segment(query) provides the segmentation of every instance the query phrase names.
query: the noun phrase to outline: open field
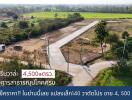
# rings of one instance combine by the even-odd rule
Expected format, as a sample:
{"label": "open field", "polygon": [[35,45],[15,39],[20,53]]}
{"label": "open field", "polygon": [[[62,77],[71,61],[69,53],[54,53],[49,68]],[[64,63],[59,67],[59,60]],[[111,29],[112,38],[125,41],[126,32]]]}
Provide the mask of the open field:
{"label": "open field", "polygon": [[[114,13],[99,13],[85,12],[80,12],[81,15],[86,19],[93,19],[94,18],[98,19],[102,19],[111,18],[109,19],[118,18],[132,18],[132,14],[128,14]],[[33,16],[39,18],[55,18],[55,13],[56,13],[59,15],[56,17],[61,18],[66,18],[68,14],[72,14],[74,12],[36,12],[34,13],[30,13],[24,14],[25,17],[29,17]]]}

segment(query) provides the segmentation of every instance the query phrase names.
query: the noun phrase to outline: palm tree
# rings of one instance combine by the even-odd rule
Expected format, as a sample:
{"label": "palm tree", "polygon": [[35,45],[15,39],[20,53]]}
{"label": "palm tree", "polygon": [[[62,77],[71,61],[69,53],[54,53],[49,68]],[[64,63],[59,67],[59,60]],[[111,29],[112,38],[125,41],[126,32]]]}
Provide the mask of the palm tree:
{"label": "palm tree", "polygon": [[67,65],[68,63],[67,67],[67,71],[69,74],[69,65],[70,61],[69,63],[70,59],[70,44],[71,46],[70,42],[67,47],[67,54],[68,52],[67,57]]}

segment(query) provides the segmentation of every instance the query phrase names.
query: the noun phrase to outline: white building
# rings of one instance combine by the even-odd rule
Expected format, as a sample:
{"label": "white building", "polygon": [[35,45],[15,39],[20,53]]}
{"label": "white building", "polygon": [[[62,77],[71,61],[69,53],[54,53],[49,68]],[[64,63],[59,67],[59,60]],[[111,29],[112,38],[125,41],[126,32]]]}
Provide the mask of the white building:
{"label": "white building", "polygon": [[6,48],[5,44],[0,44],[0,52],[5,50],[5,46]]}

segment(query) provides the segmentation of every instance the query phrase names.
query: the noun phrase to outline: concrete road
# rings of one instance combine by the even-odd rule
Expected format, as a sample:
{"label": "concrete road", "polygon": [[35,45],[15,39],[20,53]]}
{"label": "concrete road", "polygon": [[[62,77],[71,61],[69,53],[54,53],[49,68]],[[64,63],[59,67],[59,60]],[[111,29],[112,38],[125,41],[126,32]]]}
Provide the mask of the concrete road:
{"label": "concrete road", "polygon": [[89,69],[87,66],[83,66],[69,63],[69,67],[68,69],[68,64],[65,59],[60,49],[60,48],[68,43],[82,34],[86,31],[94,26],[98,23],[99,23],[99,21],[95,21],[90,24],[89,24],[78,30],[65,37],[50,45],[49,46],[49,50],[47,46],[47,53],[49,58],[50,64],[53,70],[54,69],[64,71],[72,75],[73,77],[73,79],[71,85],[76,86],[85,86],[89,84],[92,80],[92,79],[96,77],[99,72],[103,69],[109,67],[110,67],[116,62],[110,61],[106,61],[99,63],[94,64],[90,66],[89,65]]}
{"label": "concrete road", "polygon": [[[74,32],[58,41],[50,45],[49,44],[49,50],[48,48],[47,46],[47,53],[49,58],[50,64],[53,70],[54,69],[64,71],[72,75],[73,76],[72,83],[68,85],[77,86],[86,86],[96,77],[99,72],[105,68],[111,67],[111,66],[117,62],[113,61],[105,61],[88,66],[90,67],[79,65],[74,64],[70,63],[67,63],[60,49],[60,48],[68,43],[85,32],[86,31],[97,24],[100,21],[96,21],[92,22],[93,23],[86,25],[88,26],[85,26],[77,31]],[[5,59],[4,58],[0,58],[0,61],[4,61]],[[20,61],[22,62],[21,63],[26,64],[28,63],[24,61]],[[7,61],[10,61],[10,59],[5,60]],[[48,65],[46,66],[49,68],[51,68]],[[68,67],[69,64],[69,69]],[[49,51],[48,53],[48,49]],[[45,66],[44,64],[43,66]]]}

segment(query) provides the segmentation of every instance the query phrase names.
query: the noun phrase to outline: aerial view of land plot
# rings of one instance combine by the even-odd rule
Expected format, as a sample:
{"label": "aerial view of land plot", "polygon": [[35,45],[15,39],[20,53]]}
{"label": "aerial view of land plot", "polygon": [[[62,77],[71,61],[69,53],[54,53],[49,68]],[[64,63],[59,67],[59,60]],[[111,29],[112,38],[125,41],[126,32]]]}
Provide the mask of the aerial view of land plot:
{"label": "aerial view of land plot", "polygon": [[[9,71],[18,73],[18,76],[2,77],[0,80],[11,81],[11,80],[16,81],[20,80],[25,81],[32,81],[37,78],[31,79],[29,78],[25,79],[21,78],[21,70],[24,69],[31,70],[36,69],[43,70],[55,70],[55,78],[49,79],[38,79],[38,81],[49,81],[49,84],[37,84],[37,86],[54,86],[52,85],[59,86],[132,86],[132,22],[132,5],[43,5],[39,4],[25,5],[27,4],[19,5],[2,5],[1,3],[0,10],[0,70],[4,73]],[[8,86],[16,86],[16,84],[14,83]]]}

